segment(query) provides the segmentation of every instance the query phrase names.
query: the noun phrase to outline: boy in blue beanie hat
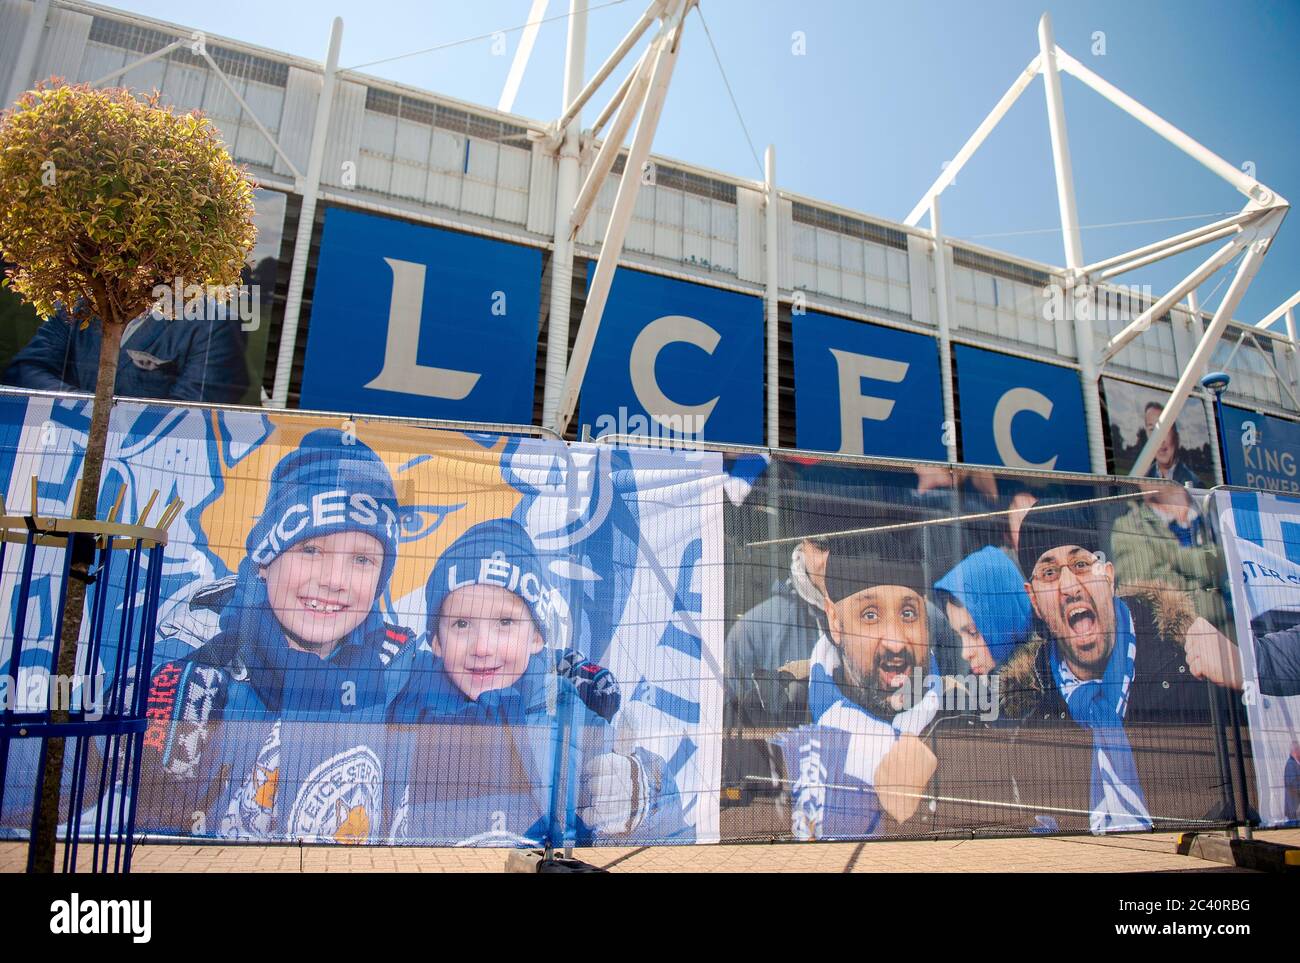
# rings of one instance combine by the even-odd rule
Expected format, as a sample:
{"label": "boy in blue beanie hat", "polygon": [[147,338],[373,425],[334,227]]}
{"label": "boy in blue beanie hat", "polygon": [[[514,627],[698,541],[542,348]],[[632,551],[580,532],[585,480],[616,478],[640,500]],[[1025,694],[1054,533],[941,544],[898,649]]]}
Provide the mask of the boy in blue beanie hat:
{"label": "boy in blue beanie hat", "polygon": [[[246,538],[247,554],[219,605],[220,633],[187,657],[165,662],[154,674],[146,706],[145,765],[141,825],[158,831],[177,821],[179,831],[239,838],[307,838],[323,841],[363,842],[382,813],[382,722],[400,686],[400,674],[386,670],[409,650],[410,631],[384,622],[378,606],[396,564],[400,526],[399,503],[387,468],[372,450],[336,429],[317,429],[274,467],[265,504]],[[194,812],[206,813],[203,827],[194,826]]]}
{"label": "boy in blue beanie hat", "polygon": [[935,584],[936,594],[945,607],[947,619],[962,640],[962,655],[975,675],[989,675],[1027,640],[1032,630],[1032,611],[1019,568],[1002,549],[988,546],[966,557]]}
{"label": "boy in blue beanie hat", "polygon": [[561,592],[552,585],[527,531],[515,521],[502,519],[481,523],[462,535],[439,559],[426,586],[428,656],[410,678],[389,716],[394,722],[418,725],[396,728],[411,740],[410,783],[392,837],[426,843],[475,843],[483,845],[535,845],[548,835],[558,707],[573,707],[572,763],[580,769],[575,832],[580,843],[600,834],[631,834],[639,828],[661,838],[682,823],[675,789],[660,758],[640,746],[624,753],[612,753],[613,726],[581,696],[556,659],[568,619],[568,608]]}

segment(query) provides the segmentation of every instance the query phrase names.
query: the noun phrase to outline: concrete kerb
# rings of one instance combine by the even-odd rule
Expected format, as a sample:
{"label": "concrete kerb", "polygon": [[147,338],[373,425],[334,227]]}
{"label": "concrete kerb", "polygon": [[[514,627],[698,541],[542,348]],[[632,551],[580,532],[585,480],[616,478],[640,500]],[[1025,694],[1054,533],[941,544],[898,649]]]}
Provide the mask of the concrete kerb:
{"label": "concrete kerb", "polygon": [[1251,840],[1199,833],[1184,833],[1178,837],[1174,849],[1179,854],[1262,872],[1300,874],[1300,847],[1258,839]]}

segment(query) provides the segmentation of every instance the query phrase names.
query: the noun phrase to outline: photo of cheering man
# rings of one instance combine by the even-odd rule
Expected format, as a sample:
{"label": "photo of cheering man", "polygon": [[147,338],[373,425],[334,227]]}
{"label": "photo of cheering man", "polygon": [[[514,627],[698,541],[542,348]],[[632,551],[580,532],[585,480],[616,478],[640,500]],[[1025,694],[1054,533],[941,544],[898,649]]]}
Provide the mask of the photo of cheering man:
{"label": "photo of cheering man", "polygon": [[916,814],[940,761],[924,739],[928,731],[946,712],[943,694],[944,681],[938,674],[931,644],[932,628],[926,602],[926,579],[917,527],[895,517],[879,519],[876,530],[832,539],[824,576],[826,626],[807,664],[789,667],[791,706],[800,708],[809,723],[772,741],[783,755],[791,793],[791,834],[797,839],[832,839],[894,834]]}
{"label": "photo of cheering man", "polygon": [[1029,511],[1020,530],[1019,555],[1034,616],[1035,634],[1006,662],[1001,681],[1002,713],[1022,719],[1017,792],[1040,831],[1087,829],[1094,833],[1155,828],[1159,825],[1218,818],[1222,801],[1211,789],[1216,758],[1211,740],[1209,690],[1203,679],[1240,689],[1240,664],[1234,644],[1196,613],[1186,594],[1163,585],[1118,584],[1103,528],[1088,508],[1046,506]]}

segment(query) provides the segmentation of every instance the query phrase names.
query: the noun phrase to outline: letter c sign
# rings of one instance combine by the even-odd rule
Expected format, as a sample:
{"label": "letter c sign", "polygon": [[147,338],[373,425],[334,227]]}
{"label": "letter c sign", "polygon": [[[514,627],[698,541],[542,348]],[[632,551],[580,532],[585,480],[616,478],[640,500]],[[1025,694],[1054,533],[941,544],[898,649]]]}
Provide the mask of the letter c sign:
{"label": "letter c sign", "polygon": [[954,348],[959,396],[962,459],[966,463],[996,465],[1023,469],[1089,472],[1090,468],[1081,386],[1077,371],[1058,365],[961,344]]}
{"label": "letter c sign", "polygon": [[1033,462],[1022,456],[1016,448],[1011,429],[1014,417],[1021,412],[1031,412],[1046,420],[1050,419],[1054,407],[1052,401],[1039,392],[1030,388],[1018,387],[1004,393],[995,408],[993,419],[994,442],[1003,464],[1009,467],[1046,470],[1054,469],[1059,456],[1055,455],[1043,462]]}
{"label": "letter c sign", "polygon": [[652,419],[664,426],[678,428],[689,417],[701,433],[719,400],[719,395],[704,403],[692,405],[675,402],[664,393],[655,374],[655,366],[662,350],[669,344],[676,342],[693,344],[709,355],[713,354],[721,339],[717,331],[703,322],[683,315],[668,315],[654,320],[643,329],[633,343],[629,364],[631,383],[637,399]]}
{"label": "letter c sign", "polygon": [[[578,411],[579,425],[594,427],[617,425],[630,433],[754,444],[763,438],[763,301],[758,297],[620,267],[615,273],[583,380]],[[589,281],[595,262],[588,267]]]}

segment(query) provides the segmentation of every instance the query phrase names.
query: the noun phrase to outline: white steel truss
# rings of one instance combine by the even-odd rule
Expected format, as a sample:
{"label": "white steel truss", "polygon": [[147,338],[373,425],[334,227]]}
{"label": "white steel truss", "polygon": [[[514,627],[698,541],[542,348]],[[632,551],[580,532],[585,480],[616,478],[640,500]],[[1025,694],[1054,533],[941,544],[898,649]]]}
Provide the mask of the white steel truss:
{"label": "white steel truss", "polygon": [[[1118,333],[1098,352],[1093,348],[1091,318],[1073,317],[1093,472],[1106,473],[1098,385],[1101,368],[1181,299],[1189,299],[1199,329],[1200,317],[1195,298],[1199,285],[1240,255],[1242,260],[1222,301],[1184,369],[1163,412],[1131,470],[1133,476],[1145,475],[1162,441],[1172,427],[1255,274],[1289,207],[1286,199],[1237,168],[1100,77],[1055,44],[1050,16],[1044,13],[1039,23],[1039,54],[1035,56],[903,221],[914,227],[928,211],[938,259],[943,257],[943,238],[937,216],[937,199],[1039,73],[1044,79],[1066,265],[1063,281],[1070,290],[1097,283],[1215,241],[1227,242]],[[1247,199],[1241,211],[1232,216],[1091,264],[1084,262],[1059,76],[1062,71],[1071,75],[1232,185]],[[1293,308],[1300,300],[1299,292],[1258,323],[1264,328],[1286,314],[1293,360],[1297,349]],[[1278,381],[1290,392],[1284,378]]]}
{"label": "white steel truss", "polygon": [[341,18],[334,18],[314,127],[307,171],[304,175],[207,50],[204,34],[197,32],[186,38],[180,38],[93,81],[91,86],[100,87],[143,65],[165,57],[177,50],[187,47],[205,62],[293,175],[295,188],[303,199],[290,274],[276,370],[269,406],[282,408],[287,405],[294,352],[297,340],[311,235],[318,200],[322,166],[334,89],[338,72],[338,59],[343,27]]}
{"label": "white steel truss", "polygon": [[91,86],[99,87],[143,65],[162,58],[183,47],[189,47],[195,54],[203,59],[239,105],[243,111],[293,174],[297,182],[303,178],[302,173],[284,151],[276,138],[272,135],[211,56],[201,35],[197,35],[191,39],[178,39],[154,52],[138,59],[91,82]]}
{"label": "white steel truss", "polygon": [[[544,423],[563,435],[573,416],[642,180],[643,172],[680,49],[685,16],[698,0],[654,0],[582,91],[570,102],[553,127],[553,137],[558,140],[573,119],[657,19],[661,27],[647,50],[597,119],[600,126],[613,118],[610,130],[593,158],[590,170],[565,217],[557,201],[556,238],[565,233],[570,244],[589,215],[601,189],[610,174],[635,118],[636,124],[619,187],[594,270],[574,345],[556,395],[551,388],[559,369],[548,368],[543,412],[553,400],[555,404],[553,419]],[[552,313],[549,343],[557,341],[556,315]],[[559,351],[564,351],[565,340],[559,340]],[[567,334],[567,313],[564,328]]]}

